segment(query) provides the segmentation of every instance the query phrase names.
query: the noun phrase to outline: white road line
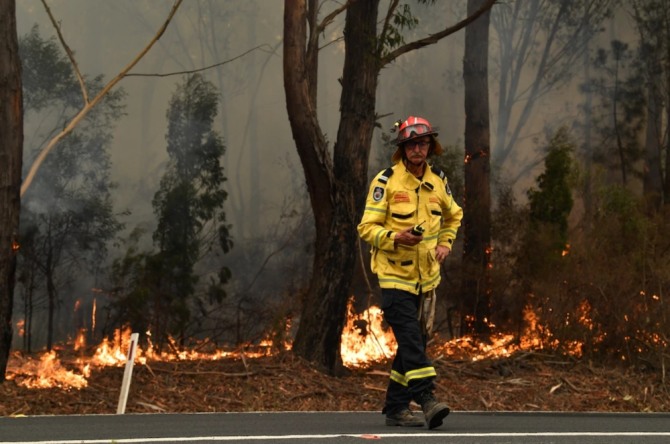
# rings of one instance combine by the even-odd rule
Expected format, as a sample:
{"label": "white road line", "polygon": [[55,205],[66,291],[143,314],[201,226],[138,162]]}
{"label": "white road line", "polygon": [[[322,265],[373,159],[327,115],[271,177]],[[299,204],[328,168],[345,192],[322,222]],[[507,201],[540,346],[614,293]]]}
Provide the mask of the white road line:
{"label": "white road line", "polygon": [[533,437],[662,437],[670,437],[670,431],[666,432],[539,432],[517,433],[407,433],[357,434],[329,434],[307,435],[274,435],[240,436],[210,436],[192,437],[138,438],[118,439],[114,438],[85,440],[78,439],[74,440],[5,442],[9,444],[106,444],[113,443],[117,444],[146,443],[177,442],[222,441],[292,440],[307,439],[331,439],[341,437],[366,438],[433,437],[455,438],[460,437],[496,438]]}

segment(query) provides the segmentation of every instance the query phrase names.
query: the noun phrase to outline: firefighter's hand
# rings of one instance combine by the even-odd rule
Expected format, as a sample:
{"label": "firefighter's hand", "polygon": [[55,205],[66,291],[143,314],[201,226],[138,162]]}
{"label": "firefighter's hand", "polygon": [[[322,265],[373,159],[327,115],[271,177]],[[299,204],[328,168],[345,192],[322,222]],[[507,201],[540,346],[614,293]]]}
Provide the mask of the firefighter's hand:
{"label": "firefighter's hand", "polygon": [[411,246],[417,245],[419,243],[423,240],[423,235],[416,236],[411,233],[413,227],[411,227],[397,233],[396,234],[394,241],[397,244],[401,244]]}
{"label": "firefighter's hand", "polygon": [[450,248],[442,245],[438,245],[436,248],[436,252],[435,256],[438,263],[442,264],[446,257],[450,254],[451,250]]}

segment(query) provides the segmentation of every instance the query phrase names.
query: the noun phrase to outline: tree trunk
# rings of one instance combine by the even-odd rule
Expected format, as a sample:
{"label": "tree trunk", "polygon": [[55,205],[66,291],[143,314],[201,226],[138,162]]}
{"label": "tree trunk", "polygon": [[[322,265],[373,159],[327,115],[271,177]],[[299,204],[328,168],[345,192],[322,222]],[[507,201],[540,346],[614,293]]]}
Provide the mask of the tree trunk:
{"label": "tree trunk", "polygon": [[48,308],[47,335],[46,350],[51,351],[53,347],[54,333],[54,319],[55,315],[57,298],[56,295],[56,288],[54,282],[53,270],[50,258],[47,262],[46,275],[47,286]]}
{"label": "tree trunk", "polygon": [[326,140],[321,131],[316,114],[316,78],[317,58],[315,53],[318,43],[314,34],[308,39],[306,27],[308,16],[313,29],[316,2],[310,2],[309,12],[305,0],[285,0],[284,74],[287,107],[293,135],[304,170],[316,225],[316,233],[313,269],[309,290],[303,302],[300,324],[293,346],[294,352],[331,373],[337,373],[341,368],[340,343],[356,256],[356,226],[360,217],[367,187],[367,168],[374,123],[377,80],[379,71],[376,50],[376,22],[378,1],[354,2],[347,10],[345,33],[346,51],[342,81],[341,118],[334,150],[334,160],[331,164]]}
{"label": "tree trunk", "polygon": [[[593,88],[587,88],[584,93],[584,120],[583,139],[584,177],[582,189],[583,197],[584,213],[583,220],[587,223],[590,229],[593,212],[593,200],[592,183],[594,171],[593,166],[594,162],[593,133]],[[583,55],[584,82],[589,85],[593,80],[591,74],[591,64],[589,60],[590,54],[590,42],[586,40],[585,45],[586,49]]]}
{"label": "tree trunk", "polygon": [[660,209],[663,203],[663,178],[661,154],[662,114],[662,107],[658,99],[658,91],[653,82],[657,79],[650,79],[647,88],[648,93],[647,116],[645,142],[645,161],[643,179],[643,193],[648,212],[653,214]]}
{"label": "tree trunk", "polygon": [[15,0],[0,0],[0,180],[0,382],[4,381],[12,340],[12,319],[14,284],[16,264],[16,250],[14,246],[19,224],[20,196],[23,138],[21,66],[19,57],[16,27]]}
{"label": "tree trunk", "polygon": [[[488,80],[488,42],[490,13],[488,11],[465,29],[464,77],[465,97],[465,162],[464,171],[465,183],[463,228],[464,232],[462,295],[463,309],[462,313],[461,332],[473,332],[479,334],[489,334],[489,317],[490,281],[489,274],[491,239],[490,188],[490,142]],[[480,7],[484,0],[468,0],[468,16]]]}
{"label": "tree trunk", "polygon": [[29,270],[27,278],[26,276],[24,299],[24,323],[23,328],[24,332],[23,337],[23,350],[28,353],[32,353],[32,334],[33,308],[33,301],[35,282],[34,270]]}

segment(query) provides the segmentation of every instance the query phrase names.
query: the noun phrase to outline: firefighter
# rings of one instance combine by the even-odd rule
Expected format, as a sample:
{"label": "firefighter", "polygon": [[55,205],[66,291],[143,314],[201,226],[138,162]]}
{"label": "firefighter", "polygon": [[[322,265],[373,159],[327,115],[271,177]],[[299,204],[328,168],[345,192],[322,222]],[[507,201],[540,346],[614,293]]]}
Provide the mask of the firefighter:
{"label": "firefighter", "polygon": [[436,137],[438,133],[425,118],[410,116],[404,121],[397,122],[396,150],[392,156],[393,166],[377,174],[370,184],[363,216],[358,228],[359,236],[371,246],[371,271],[377,275],[381,290],[384,319],[391,327],[398,344],[397,352],[393,362],[383,411],[388,426],[421,426],[425,423],[409,409],[412,400],[421,406],[426,424],[430,429],[440,426],[449,412],[448,406],[434,398],[434,381],[437,373],[426,353],[426,342],[432,328],[435,303],[435,289],[441,281],[441,264],[450,253],[462,218],[462,208],[455,202],[444,173],[426,162],[430,156],[442,154],[443,149]]}

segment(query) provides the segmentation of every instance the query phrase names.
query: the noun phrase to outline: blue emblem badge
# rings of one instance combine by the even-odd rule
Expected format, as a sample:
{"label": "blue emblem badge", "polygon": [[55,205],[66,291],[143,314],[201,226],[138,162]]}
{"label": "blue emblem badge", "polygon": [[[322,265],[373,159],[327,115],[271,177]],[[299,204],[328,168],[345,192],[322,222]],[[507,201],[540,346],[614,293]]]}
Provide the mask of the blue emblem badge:
{"label": "blue emblem badge", "polygon": [[379,187],[375,187],[373,191],[373,199],[375,202],[379,202],[383,197],[384,195],[384,188],[377,186]]}

